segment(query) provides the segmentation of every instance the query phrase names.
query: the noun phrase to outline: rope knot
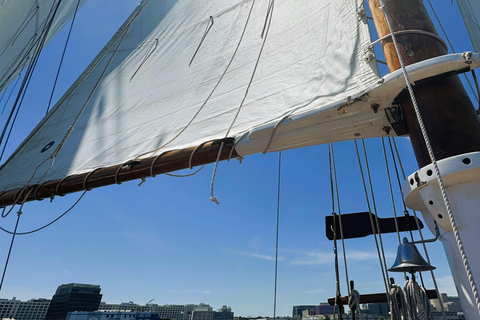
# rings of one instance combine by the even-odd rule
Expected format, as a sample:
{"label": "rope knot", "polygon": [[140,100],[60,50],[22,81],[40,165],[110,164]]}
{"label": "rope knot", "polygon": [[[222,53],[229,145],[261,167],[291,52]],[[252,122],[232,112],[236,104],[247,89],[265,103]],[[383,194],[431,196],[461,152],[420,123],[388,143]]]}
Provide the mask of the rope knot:
{"label": "rope knot", "polygon": [[211,198],[210,196],[210,201],[211,201],[217,204],[218,206],[220,204],[217,198],[218,197],[213,196]]}

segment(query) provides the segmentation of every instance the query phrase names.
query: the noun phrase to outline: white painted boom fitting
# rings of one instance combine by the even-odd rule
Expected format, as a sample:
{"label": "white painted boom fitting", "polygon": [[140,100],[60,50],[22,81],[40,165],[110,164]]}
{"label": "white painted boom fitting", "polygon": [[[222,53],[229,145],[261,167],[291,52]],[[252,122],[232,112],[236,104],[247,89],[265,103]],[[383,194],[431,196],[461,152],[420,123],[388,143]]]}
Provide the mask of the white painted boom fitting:
{"label": "white painted boom fitting", "polygon": [[[458,247],[435,174],[434,167],[430,164],[411,174],[404,183],[403,190],[407,206],[414,210],[421,211],[423,218],[431,231],[435,233],[434,221],[436,221],[440,229],[440,239],[443,244],[463,310],[467,319],[480,319],[479,313],[473,295],[470,283],[464,268],[463,260]],[[445,185],[448,198],[450,202],[455,221],[461,237],[474,279],[478,282],[480,278],[480,251],[479,247],[480,239],[480,152],[473,152],[444,159],[437,162]]]}

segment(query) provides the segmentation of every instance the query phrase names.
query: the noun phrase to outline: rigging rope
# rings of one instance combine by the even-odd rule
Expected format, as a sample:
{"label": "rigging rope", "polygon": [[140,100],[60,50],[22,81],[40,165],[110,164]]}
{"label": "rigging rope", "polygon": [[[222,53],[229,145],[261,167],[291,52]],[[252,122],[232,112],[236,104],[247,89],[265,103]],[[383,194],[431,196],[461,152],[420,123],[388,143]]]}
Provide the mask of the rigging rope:
{"label": "rigging rope", "polygon": [[392,184],[390,175],[390,171],[388,161],[385,145],[384,141],[384,137],[381,138],[382,144],[382,146],[384,157],[386,169],[387,177],[389,188],[392,205],[393,212],[394,216],[395,227],[399,245],[401,244],[400,232],[399,229],[397,217],[396,209],[393,190],[392,188]]}
{"label": "rigging rope", "polygon": [[[2,116],[14,91],[21,77],[21,75],[19,74],[16,81],[9,94],[6,101],[5,102],[4,107],[3,107],[1,112]],[[0,101],[2,100],[6,93],[7,89],[6,88],[0,100]]]}
{"label": "rigging rope", "polygon": [[[335,184],[335,192],[337,201],[338,215],[339,224],[340,230],[340,234],[342,245],[342,250],[344,262],[345,275],[346,279],[346,284],[349,294],[351,293],[349,283],[350,283],[348,273],[348,267],[346,253],[346,248],[344,238],[342,219],[342,216],[340,206],[340,200],[338,186],[338,181],[336,171],[336,166],[334,149],[333,144],[330,144],[333,171],[333,175]],[[332,208],[332,212],[335,212],[333,206]],[[333,196],[333,191],[332,194]]]}
{"label": "rigging rope", "polygon": [[[406,178],[399,152],[394,138],[389,137],[389,143],[393,161],[394,162],[397,179],[402,195],[402,202],[404,207],[405,213],[408,213],[406,205],[404,199],[398,170],[395,158],[392,147],[392,141],[396,152],[396,156],[403,175],[403,180],[407,179]],[[427,261],[431,266],[431,263],[425,242],[424,241],[423,233],[420,226],[416,211],[412,209],[414,216],[418,232],[421,239],[423,248],[426,256]],[[434,272],[430,270],[431,277],[438,297],[440,297],[440,293]],[[439,298],[440,306],[442,314],[442,319],[446,320],[446,315],[444,305],[442,299]],[[424,286],[422,273],[419,271],[420,278],[423,286]],[[410,235],[413,243],[413,234],[410,229]]]}
{"label": "rigging rope", "polygon": [[409,308],[409,314],[412,320],[433,320],[433,315],[430,306],[430,302],[427,296],[425,289],[418,284],[415,280],[414,274],[412,274],[412,279],[406,281],[404,290],[407,302],[406,306]]}
{"label": "rigging rope", "polygon": [[333,313],[336,314],[336,309],[338,305],[338,300],[341,294],[340,292],[339,275],[338,259],[337,242],[336,224],[335,203],[334,180],[333,176],[332,151],[332,145],[331,143],[328,145],[329,149],[330,185],[331,191],[332,208],[333,226],[332,230],[333,234],[334,253],[335,277],[335,292],[334,305],[334,309]]}
{"label": "rigging rope", "polygon": [[276,314],[277,292],[277,285],[278,263],[278,255],[279,233],[279,229],[280,207],[280,202],[281,180],[281,156],[282,154],[280,150],[279,154],[278,165],[278,171],[277,194],[277,208],[276,217],[276,236],[275,259],[275,269],[274,292],[274,308],[273,312],[274,316],[274,320],[276,319]]}
{"label": "rigging rope", "polygon": [[4,231],[4,232],[12,235],[16,233],[16,235],[26,235],[38,232],[39,231],[46,228],[54,223],[60,219],[73,209],[80,201],[88,190],[85,190],[71,207],[69,208],[59,216],[58,217],[47,224],[43,226],[33,230],[25,232],[13,232],[8,230],[1,227],[0,226],[0,230]]}
{"label": "rigging rope", "polygon": [[383,12],[389,29],[392,34],[392,38],[405,80],[414,108],[417,119],[432,163],[440,189],[445,206],[453,231],[466,273],[472,290],[479,314],[480,316],[480,299],[476,283],[473,275],[470,266],[456,223],[448,198],[442,177],[426,130],[416,99],[403,59],[399,49],[395,34],[394,34],[390,19],[386,11],[385,0],[380,0],[381,7],[380,8]]}
{"label": "rigging rope", "polygon": [[49,15],[48,22],[44,27],[41,33],[41,37],[37,41],[37,46],[34,51],[32,60],[31,60],[26,72],[16,99],[5,125],[5,126],[0,136],[0,145],[2,144],[8,127],[13,116],[13,121],[11,125],[5,142],[3,146],[3,149],[0,155],[0,162],[3,157],[8,142],[14,125],[16,121],[17,117],[28,87],[34,70],[38,61],[39,57],[47,38],[48,33],[53,22],[53,20],[57,12],[59,6],[62,0],[60,0],[56,3],[53,3]]}
{"label": "rigging rope", "polygon": [[[428,0],[429,5],[445,37],[452,52],[456,52],[444,28],[442,23],[437,14],[430,0]],[[473,89],[473,87],[470,80],[464,72],[463,75],[469,86],[477,102],[480,102],[479,97],[475,92]]]}
{"label": "rigging rope", "polygon": [[20,210],[17,215],[17,219],[14,230],[12,238],[9,249],[4,267],[3,273],[2,276],[0,283],[0,291],[1,291],[3,284],[5,276],[9,261],[13,245],[15,239],[16,231],[18,227],[19,221],[21,214]]}
{"label": "rigging rope", "polygon": [[[270,1],[268,11],[270,12],[267,16],[268,21],[267,25],[260,50],[258,55],[256,61],[251,77],[248,84],[243,98],[238,108],[233,120],[226,133],[224,138],[227,138],[230,132],[234,125],[247,97],[258,67],[267,38],[269,31],[273,14],[274,4],[274,0]],[[211,185],[211,196],[210,200],[214,203],[219,204],[217,198],[213,193],[214,181],[219,160],[220,156],[224,143],[222,142],[217,158],[212,176]],[[236,53],[242,39],[252,11],[254,3],[253,1],[245,27],[242,33],[242,36],[238,45],[231,59],[227,68],[229,67]],[[226,70],[225,71],[221,78],[214,89],[214,91],[225,74]],[[207,99],[208,100],[213,93],[213,91]]]}
{"label": "rigging rope", "polygon": [[52,100],[55,90],[58,79],[62,66],[64,58],[71,34],[78,10],[80,2],[80,0],[78,0],[76,6],[72,19],[68,33],[65,44],[59,64],[56,75],[54,83],[49,100],[47,107],[46,113],[48,113],[49,112]]}
{"label": "rigging rope", "polygon": [[[246,31],[253,9],[256,0],[253,0],[251,5],[250,10],[241,35],[234,52],[233,53],[231,58],[224,71],[218,80],[216,84],[206,99],[197,111],[185,126],[173,137],[168,141],[159,147],[147,152],[141,154],[136,157],[135,160],[141,157],[146,155],[157,151],[165,147],[175,140],[191,125],[198,115],[203,109],[214,93],[222,81],[224,77],[229,69],[237,53]],[[228,136],[228,131],[226,136]]]}
{"label": "rigging rope", "polygon": [[29,190],[28,193],[24,199],[17,213],[17,219],[12,237],[12,238],[7,256],[2,276],[0,283],[0,292],[3,285],[4,280],[9,261],[13,246],[20,218],[22,214],[22,210],[23,206],[25,203],[26,199],[32,190]]}
{"label": "rigging rope", "polygon": [[[375,217],[375,222],[370,214],[369,216],[374,237],[380,264],[386,292],[388,293],[388,274],[385,256],[383,248],[383,244],[381,235],[381,231],[379,227],[378,217],[377,212],[370,172],[367,154],[364,140],[362,138],[362,143],[365,162],[367,174],[370,190],[370,194],[372,198],[373,209],[373,213]],[[358,161],[362,178],[363,186],[369,212],[372,212],[369,199],[368,194],[365,178],[360,158],[357,142],[358,141],[354,140],[357,154]],[[376,238],[378,233],[378,239]]]}

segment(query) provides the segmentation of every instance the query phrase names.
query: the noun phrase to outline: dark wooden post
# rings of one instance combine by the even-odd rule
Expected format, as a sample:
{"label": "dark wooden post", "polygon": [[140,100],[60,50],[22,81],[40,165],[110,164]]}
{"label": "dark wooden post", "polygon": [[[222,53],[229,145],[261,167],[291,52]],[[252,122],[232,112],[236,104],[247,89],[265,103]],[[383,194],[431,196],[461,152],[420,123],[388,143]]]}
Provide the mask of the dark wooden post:
{"label": "dark wooden post", "polygon": [[[414,90],[421,114],[437,160],[464,153],[476,151],[480,151],[480,122],[472,103],[457,76],[440,76],[417,85]],[[421,0],[384,0],[386,5],[386,12],[394,31],[409,30],[422,30],[437,35],[436,31]],[[419,33],[404,33],[396,36],[404,63],[408,65],[430,58],[446,54],[447,50],[439,39],[431,35]],[[396,99],[402,106],[406,119],[408,130],[419,168],[431,163],[410,96],[407,94]],[[379,38],[390,34],[379,0],[368,0]],[[393,71],[401,68],[391,36],[381,42],[389,70]]]}

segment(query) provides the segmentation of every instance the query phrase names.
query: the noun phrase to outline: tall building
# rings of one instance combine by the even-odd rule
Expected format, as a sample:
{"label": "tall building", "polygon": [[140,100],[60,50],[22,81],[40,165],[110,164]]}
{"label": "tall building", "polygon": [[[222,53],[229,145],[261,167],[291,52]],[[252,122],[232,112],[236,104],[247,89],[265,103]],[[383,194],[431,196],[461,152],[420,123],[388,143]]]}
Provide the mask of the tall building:
{"label": "tall building", "polygon": [[98,285],[72,283],[60,285],[57,289],[56,292],[52,299],[46,315],[45,320],[65,320],[68,312],[79,311],[94,311],[98,310],[102,297],[100,286]]}
{"label": "tall building", "polygon": [[27,301],[22,301],[18,300],[14,297],[13,299],[0,299],[0,319],[30,320],[42,320],[44,319],[51,301],[47,299],[34,299]]}

